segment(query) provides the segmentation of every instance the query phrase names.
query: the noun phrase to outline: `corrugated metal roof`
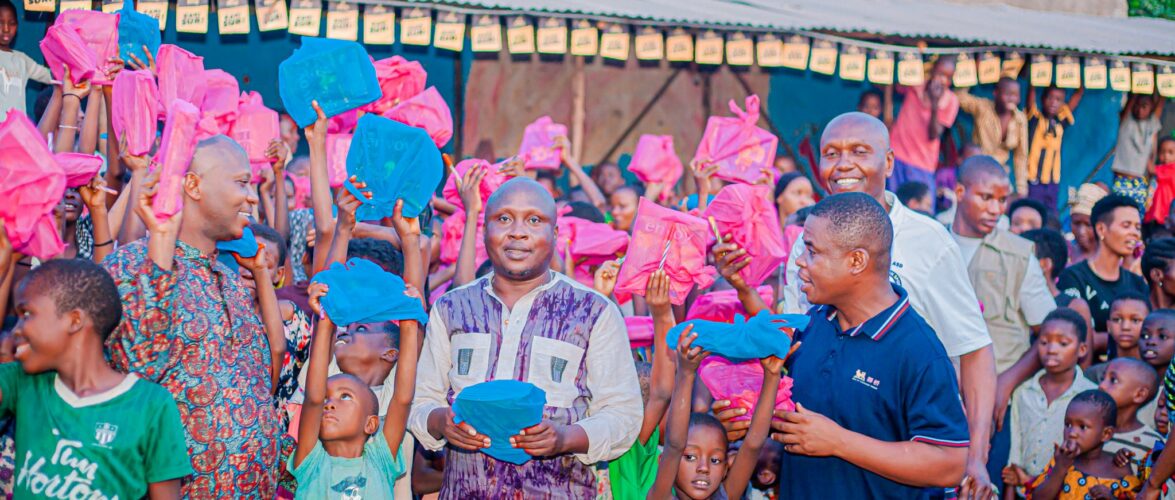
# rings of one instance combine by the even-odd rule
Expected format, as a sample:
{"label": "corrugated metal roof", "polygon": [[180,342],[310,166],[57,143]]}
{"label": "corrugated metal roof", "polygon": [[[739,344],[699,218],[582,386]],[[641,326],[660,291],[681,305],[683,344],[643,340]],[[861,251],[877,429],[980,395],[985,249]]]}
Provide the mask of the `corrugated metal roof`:
{"label": "corrugated metal roof", "polygon": [[1023,9],[1009,6],[949,3],[937,0],[463,0],[436,0],[425,3],[511,11],[601,17],[698,27],[706,26],[788,31],[829,31],[912,37],[946,38],[965,43],[1125,55],[1175,55],[1175,21],[1146,18],[1116,18]]}

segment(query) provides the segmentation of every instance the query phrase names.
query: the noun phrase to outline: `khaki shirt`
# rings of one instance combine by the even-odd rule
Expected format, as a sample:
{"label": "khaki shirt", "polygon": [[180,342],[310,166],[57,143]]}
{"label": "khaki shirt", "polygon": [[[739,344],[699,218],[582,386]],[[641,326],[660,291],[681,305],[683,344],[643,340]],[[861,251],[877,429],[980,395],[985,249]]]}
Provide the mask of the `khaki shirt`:
{"label": "khaki shirt", "polygon": [[1008,167],[1011,154],[1011,164],[1015,173],[1018,194],[1027,195],[1027,162],[1028,156],[1027,117],[1023,111],[1014,108],[1005,134],[993,100],[974,96],[964,90],[956,91],[961,109],[974,117],[974,126],[972,140],[982,149],[984,154],[991,156]]}

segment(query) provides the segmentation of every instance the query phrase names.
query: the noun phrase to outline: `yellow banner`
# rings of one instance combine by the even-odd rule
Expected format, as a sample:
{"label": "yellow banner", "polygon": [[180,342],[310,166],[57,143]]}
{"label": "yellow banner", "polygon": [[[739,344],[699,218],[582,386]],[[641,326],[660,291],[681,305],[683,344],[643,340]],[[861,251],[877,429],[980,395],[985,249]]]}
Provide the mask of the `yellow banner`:
{"label": "yellow banner", "polygon": [[1106,65],[1103,59],[1096,57],[1087,57],[1085,61],[1084,74],[1084,87],[1088,89],[1105,89],[1108,84],[1108,79]]}
{"label": "yellow banner", "polygon": [[535,52],[535,30],[533,25],[523,16],[517,16],[512,19],[507,30],[507,36],[508,50],[513,54],[529,54]]}
{"label": "yellow banner", "polygon": [[725,44],[725,51],[727,64],[734,66],[751,66],[754,62],[754,52],[755,50],[754,41],[741,32],[737,32],[732,34]]}
{"label": "yellow banner", "polygon": [[706,31],[697,38],[695,48],[695,55],[694,59],[696,63],[701,64],[717,65],[722,64],[723,56],[723,40],[722,36],[712,31]]}
{"label": "yellow banner", "polygon": [[1133,65],[1131,80],[1131,92],[1135,94],[1153,94],[1155,91],[1155,74],[1153,68],[1148,64],[1142,63],[1138,63]]}
{"label": "yellow banner", "polygon": [[688,62],[693,60],[694,54],[694,41],[691,35],[680,29],[676,29],[666,38],[666,57],[669,62]]}
{"label": "yellow banner", "polygon": [[1075,89],[1081,87],[1081,65],[1078,59],[1072,56],[1061,56],[1058,60],[1055,66],[1055,83],[1058,88]]}
{"label": "yellow banner", "polygon": [[378,45],[390,45],[394,44],[395,36],[395,24],[396,16],[394,10],[384,5],[373,4],[365,5],[364,16],[364,31],[363,40],[365,44]]}
{"label": "yellow banner", "polygon": [[839,64],[839,74],[842,79],[853,81],[863,81],[866,76],[867,59],[864,50],[859,47],[850,45],[846,45],[840,55]]}
{"label": "yellow banner", "polygon": [[90,10],[92,7],[92,0],[61,0],[60,5],[60,12],[65,12],[71,10]]}
{"label": "yellow banner", "polygon": [[[158,23],[160,31],[165,31],[168,17],[168,2],[164,1],[140,1],[136,3],[136,10],[141,13],[155,19]],[[285,13],[283,7],[283,17]],[[85,3],[89,4],[88,0]]]}
{"label": "yellow banner", "polygon": [[191,33],[204,34],[208,32],[209,5],[206,0],[178,0],[177,7],[177,32],[184,33]]}
{"label": "yellow banner", "polygon": [[952,82],[955,87],[963,88],[972,87],[978,85],[978,72],[977,61],[969,53],[961,53],[957,55],[956,64],[956,68]]}
{"label": "yellow banner", "polygon": [[1110,64],[1109,77],[1110,88],[1115,91],[1126,92],[1130,91],[1132,86],[1132,82],[1129,65],[1119,60],[1112,60]]}
{"label": "yellow banner", "polygon": [[24,10],[31,12],[54,12],[56,9],[56,0],[24,0]]}
{"label": "yellow banner", "polygon": [[451,12],[447,12],[439,16],[436,24],[433,45],[438,48],[458,52],[462,51],[464,47],[465,35],[465,20],[464,15],[459,15]]}
{"label": "yellow banner", "polygon": [[925,69],[922,57],[918,53],[912,52],[902,52],[897,66],[898,76],[898,83],[905,86],[918,86],[925,83]]}
{"label": "yellow banner", "polygon": [[123,0],[101,0],[101,9],[103,13],[114,13],[122,9],[123,4]]}
{"label": "yellow banner", "polygon": [[545,54],[563,54],[567,53],[568,32],[566,25],[563,20],[555,18],[547,18],[542,21],[538,31],[538,52]]}
{"label": "yellow banner", "polygon": [[630,37],[626,27],[620,25],[611,25],[601,37],[600,46],[600,54],[602,57],[614,60],[626,61],[629,56]]}
{"label": "yellow banner", "polygon": [[1001,63],[1000,58],[990,51],[987,51],[980,55],[977,66],[978,76],[978,82],[982,84],[993,84],[999,81],[1001,74]]}
{"label": "yellow banner", "polygon": [[779,67],[783,65],[783,41],[773,34],[760,35],[756,45],[756,58],[760,67]]}
{"label": "yellow banner", "polygon": [[497,52],[501,51],[503,45],[502,40],[502,33],[501,26],[496,16],[484,15],[478,15],[474,21],[474,25],[471,29],[471,49],[475,52]]}
{"label": "yellow banner", "polygon": [[894,81],[894,61],[892,52],[875,50],[868,62],[868,78],[870,82],[879,85],[891,85]]}
{"label": "yellow banner", "polygon": [[635,38],[635,49],[637,60],[661,60],[664,56],[664,38],[662,34],[659,30],[650,27],[646,27],[641,29]]}
{"label": "yellow banner", "polygon": [[1033,56],[1030,68],[1030,82],[1034,87],[1043,88],[1050,86],[1053,82],[1053,62],[1049,56],[1041,54],[1037,54]]}
{"label": "yellow banner", "polygon": [[288,8],[285,0],[257,0],[255,7],[259,31],[264,32],[280,30],[287,30],[289,27]]}
{"label": "yellow banner", "polygon": [[354,41],[358,41],[359,23],[359,14],[357,5],[345,2],[333,2],[328,6],[326,35],[328,38]]}
{"label": "yellow banner", "polygon": [[1018,76],[1025,63],[1022,55],[1018,52],[1006,52],[1001,65],[1001,76],[1004,76],[1015,79],[1019,77]]}
{"label": "yellow banner", "polygon": [[806,69],[810,52],[809,40],[805,37],[794,35],[788,37],[783,44],[783,59],[782,66],[789,68],[800,70]]}
{"label": "yellow banner", "polygon": [[814,72],[820,74],[831,75],[835,74],[836,69],[837,53],[836,44],[829,41],[820,40],[815,42],[812,47],[809,65],[809,69]]}
{"label": "yellow banner", "polygon": [[218,30],[220,34],[248,34],[251,30],[249,7],[247,0],[218,0],[218,10],[217,14],[218,24]]}
{"label": "yellow banner", "polygon": [[571,31],[570,35],[571,47],[570,51],[572,55],[581,56],[593,56],[597,54],[599,49],[599,34],[598,29],[589,22],[580,20],[575,22],[575,26]]}
{"label": "yellow banner", "polygon": [[1175,97],[1175,67],[1164,65],[1159,65],[1155,78],[1156,91],[1163,97]]}
{"label": "yellow banner", "polygon": [[400,23],[400,40],[402,44],[420,46],[426,46],[432,44],[432,24],[431,13],[425,9],[415,8],[404,12],[403,11]]}

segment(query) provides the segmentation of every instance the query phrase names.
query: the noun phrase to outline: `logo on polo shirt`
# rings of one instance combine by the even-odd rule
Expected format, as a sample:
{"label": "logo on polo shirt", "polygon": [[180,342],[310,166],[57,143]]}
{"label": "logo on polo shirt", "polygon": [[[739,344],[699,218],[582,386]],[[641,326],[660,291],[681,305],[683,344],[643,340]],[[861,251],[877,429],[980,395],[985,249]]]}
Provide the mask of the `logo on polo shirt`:
{"label": "logo on polo shirt", "polygon": [[893,270],[891,269],[889,273],[890,281],[894,284],[899,286],[903,286],[901,277]]}
{"label": "logo on polo shirt", "polygon": [[874,377],[868,376],[866,372],[862,370],[856,370],[852,380],[875,390],[878,389],[880,381]]}

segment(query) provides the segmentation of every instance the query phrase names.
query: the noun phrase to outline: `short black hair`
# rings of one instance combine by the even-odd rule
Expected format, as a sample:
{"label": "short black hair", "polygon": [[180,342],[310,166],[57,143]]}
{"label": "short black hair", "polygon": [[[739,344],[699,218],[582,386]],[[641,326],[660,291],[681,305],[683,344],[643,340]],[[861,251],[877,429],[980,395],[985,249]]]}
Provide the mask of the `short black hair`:
{"label": "short black hair", "polygon": [[697,427],[708,427],[717,431],[718,431],[725,441],[727,438],[726,431],[721,422],[714,416],[708,413],[694,412],[690,414],[689,425],[690,429]]}
{"label": "short black hair", "polygon": [[1117,294],[1112,300],[1110,304],[1111,310],[1113,309],[1114,305],[1120,302],[1131,301],[1135,301],[1143,303],[1147,309],[1147,313],[1149,314],[1151,307],[1151,305],[1147,296],[1135,291],[1125,291]]}
{"label": "short black hair", "polygon": [[870,98],[876,98],[880,102],[884,103],[883,95],[881,91],[875,88],[871,88],[864,91],[860,94],[857,106],[859,108],[864,105],[865,101]]}
{"label": "short black hair", "polygon": [[1007,212],[1009,219],[1019,208],[1029,208],[1037,212],[1040,216],[1043,225],[1049,221],[1049,211],[1045,204],[1040,202],[1040,201],[1028,198],[1021,198],[1010,203]]}
{"label": "short black hair", "polygon": [[1119,194],[1110,194],[1097,201],[1092,207],[1090,215],[1090,219],[1095,235],[1099,237],[1097,226],[1099,224],[1112,224],[1113,212],[1119,208],[1128,207],[1139,211],[1139,206],[1132,198]]}
{"label": "short black hair", "polygon": [[[14,4],[11,0],[0,0],[0,10],[7,9],[11,10],[14,17],[19,17],[17,10]],[[53,87],[49,87],[50,89]]]}
{"label": "short black hair", "polygon": [[264,224],[256,223],[252,223],[248,226],[253,233],[255,238],[265,240],[266,243],[272,244],[278,249],[278,266],[284,266],[288,255],[288,250],[286,242],[276,230]]}
{"label": "short black hair", "polygon": [[381,330],[370,330],[362,333],[356,332],[352,332],[348,324],[348,328],[349,333],[358,334],[378,334],[383,335],[388,343],[389,348],[398,349],[400,341],[401,330],[395,322],[391,321],[385,321],[381,323]]}
{"label": "short black hair", "polygon": [[1141,269],[1144,278],[1150,283],[1152,279],[1150,276],[1152,270],[1158,269],[1164,273],[1170,268],[1170,264],[1175,260],[1175,237],[1168,237],[1154,239],[1148,242],[1145,248],[1141,261]]}
{"label": "short black hair", "polygon": [[1087,335],[1087,325],[1085,319],[1077,312],[1067,307],[1058,307],[1048,314],[1041,323],[1042,326],[1053,321],[1058,321],[1070,323],[1074,328],[1078,338],[1079,342],[1085,342]]}
{"label": "short black hair", "polygon": [[571,201],[567,206],[571,209],[567,216],[575,217],[597,223],[605,223],[605,218],[603,214],[595,205],[579,201]]}
{"label": "short black hair", "polygon": [[889,215],[877,200],[864,193],[851,192],[838,194],[825,198],[814,206],[809,217],[818,217],[828,219],[833,232],[833,237],[842,249],[864,248],[869,251],[876,267],[890,269],[891,248],[893,237],[893,227]]}
{"label": "short black hair", "polygon": [[371,238],[357,238],[349,241],[347,258],[361,258],[374,262],[386,271],[402,277],[404,267],[403,254],[388,241]]}
{"label": "short black hair", "polygon": [[908,207],[911,200],[920,199],[930,195],[930,189],[928,185],[922,182],[916,181],[907,181],[898,186],[895,194],[898,199],[903,205]]}
{"label": "short black hair", "polygon": [[783,174],[776,182],[774,190],[774,198],[778,198],[786,189],[791,183],[805,175],[800,172],[789,172]]}
{"label": "short black hair", "polygon": [[1096,408],[1102,418],[1103,426],[1108,427],[1112,427],[1116,425],[1118,409],[1116,404],[1112,397],[1105,392],[1098,389],[1091,389],[1082,392],[1075,396],[1070,402],[1068,406],[1070,408],[1077,404],[1087,404]]}
{"label": "short black hair", "polygon": [[1128,365],[1128,369],[1140,377],[1143,384],[1146,385],[1149,391],[1149,396],[1142,404],[1148,404],[1157,394],[1159,387],[1160,377],[1153,367],[1147,363],[1137,358],[1121,357],[1112,360],[1108,363],[1116,363]]}
{"label": "short black hair", "polygon": [[956,175],[958,183],[968,187],[981,176],[990,176],[999,179],[1007,180],[1008,175],[1003,165],[992,157],[987,155],[977,155],[966,159],[958,168]]}
{"label": "short black hair", "polygon": [[1059,231],[1048,228],[1041,228],[1024,232],[1020,236],[1034,242],[1035,246],[1035,255],[1037,259],[1049,258],[1054,264],[1049,278],[1057,280],[1067,264],[1068,258],[1068,246],[1064,237]]}
{"label": "short black hair", "polygon": [[20,287],[21,291],[33,289],[49,295],[55,303],[57,315],[74,310],[81,310],[91,318],[96,332],[103,340],[107,339],[122,320],[122,306],[119,292],[112,277],[100,266],[87,259],[52,259],[30,271],[22,281]]}
{"label": "short black hair", "polygon": [[1066,91],[1064,89],[1060,88],[1055,85],[1050,85],[1042,91],[1041,97],[1042,99],[1050,93],[1053,92],[1060,92],[1063,99],[1066,95]]}
{"label": "short black hair", "polygon": [[808,206],[798,209],[792,216],[794,220],[795,225],[798,225],[802,227],[807,219],[811,214],[813,206]]}
{"label": "short black hair", "polygon": [[1156,151],[1161,150],[1163,145],[1168,142],[1175,142],[1175,137],[1169,135],[1163,136],[1159,138],[1156,144]]}

